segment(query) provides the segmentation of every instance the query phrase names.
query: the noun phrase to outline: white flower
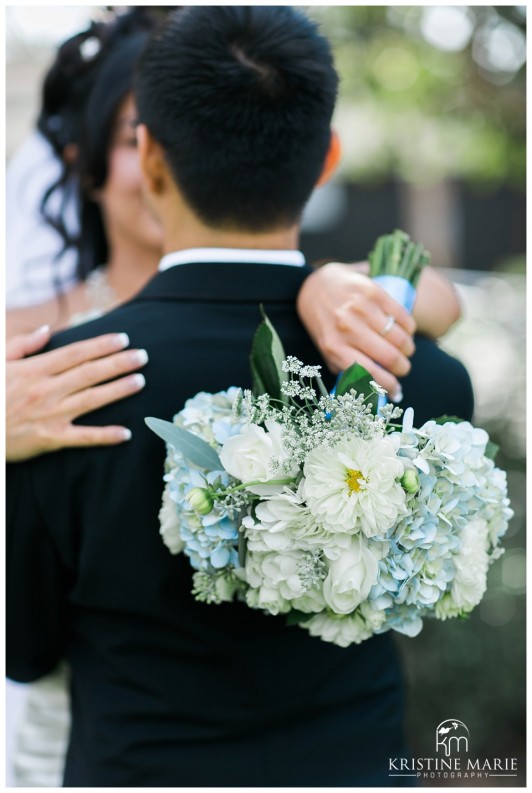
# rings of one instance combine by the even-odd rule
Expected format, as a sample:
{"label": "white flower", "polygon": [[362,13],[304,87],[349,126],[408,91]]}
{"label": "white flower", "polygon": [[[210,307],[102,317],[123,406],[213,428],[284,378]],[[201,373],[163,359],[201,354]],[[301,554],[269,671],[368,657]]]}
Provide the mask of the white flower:
{"label": "white flower", "polygon": [[323,547],[335,537],[328,534],[312,515],[303,500],[300,486],[297,493],[285,487],[283,492],[269,497],[257,504],[255,511],[256,519],[250,516],[243,518],[242,525],[246,528],[245,535],[248,542],[248,551],[267,551],[271,550],[280,551],[295,548],[302,550],[309,550],[317,546]]}
{"label": "white flower", "polygon": [[[220,458],[225,470],[232,476],[243,483],[250,482],[266,482],[278,478],[285,478],[285,474],[280,476],[275,474],[272,469],[272,463],[284,461],[281,425],[273,421],[266,421],[267,431],[255,424],[251,424],[245,428],[239,434],[229,438],[224,443],[220,454]],[[260,495],[267,495],[279,491],[283,486],[254,485],[247,488],[250,492]],[[293,476],[297,473],[298,467],[296,463],[292,468]]]}
{"label": "white flower", "polygon": [[310,589],[300,596],[291,601],[291,607],[299,611],[306,613],[318,613],[326,609],[326,604],[321,592],[316,589]]}
{"label": "white flower", "polygon": [[355,435],[349,435],[333,448],[319,447],[310,452],[304,466],[305,479],[303,492],[311,512],[331,532],[354,532],[360,529],[369,537],[385,534],[401,515],[405,514],[405,494],[398,480],[404,473],[403,461],[396,454],[399,440],[398,436],[383,437],[367,440]]}
{"label": "white flower", "polygon": [[258,588],[249,588],[245,595],[246,604],[251,608],[264,610],[273,615],[284,614],[290,612],[291,605],[288,601],[281,597],[279,591],[273,587],[269,587],[261,584]]}
{"label": "white flower", "polygon": [[449,591],[436,603],[434,608],[436,617],[443,620],[471,611],[481,600],[486,590],[487,573],[490,562],[488,531],[488,526],[485,520],[479,518],[469,521],[460,534],[462,544],[460,549],[453,557],[455,568],[455,574]]}
{"label": "white flower", "polygon": [[160,533],[166,546],[167,546],[172,554],[177,554],[181,552],[185,545],[181,537],[180,530],[180,523],[176,504],[171,498],[168,484],[163,491],[162,505],[159,513],[160,529]]}
{"label": "white flower", "polygon": [[246,594],[246,601],[250,607],[266,609],[271,614],[285,613],[292,608],[290,601],[306,593],[298,574],[298,568],[303,556],[302,552],[296,551],[292,553],[247,553],[245,568],[246,580],[250,588]]}
{"label": "white flower", "polygon": [[365,602],[358,608],[354,614],[340,617],[335,617],[322,612],[301,625],[312,635],[342,647],[346,647],[354,643],[358,644],[372,636],[374,632],[381,628],[385,620],[385,611],[373,609],[369,603]]}
{"label": "white flower", "polygon": [[489,437],[485,430],[473,427],[469,422],[453,423],[449,422],[439,426],[431,420],[420,429],[420,433],[428,436],[428,440],[422,455],[424,459],[437,464],[444,465],[447,477],[455,484],[463,488],[472,488],[480,486],[484,482],[485,452]]}
{"label": "white flower", "polygon": [[388,393],[386,389],[379,385],[376,381],[372,380],[371,379],[370,384],[370,385],[375,392],[380,395],[384,396]]}
{"label": "white flower", "polygon": [[283,599],[290,600],[302,595],[305,590],[299,575],[299,567],[304,558],[304,553],[296,550],[292,552],[274,553],[276,552],[248,554],[246,561],[246,574],[248,582],[252,587],[261,585],[274,588],[278,591]]}
{"label": "white flower", "polygon": [[496,468],[491,460],[487,460],[485,465],[486,471],[486,481],[479,495],[484,503],[484,507],[482,511],[482,517],[487,520],[489,540],[492,546],[497,546],[501,538],[507,530],[509,521],[514,514],[507,496],[507,489],[506,472]]}
{"label": "white flower", "polygon": [[453,559],[456,569],[456,573],[451,586],[451,594],[455,604],[459,607],[470,609],[478,604],[485,593],[487,573],[489,564],[488,547],[488,528],[486,522],[480,518],[469,522],[461,533],[462,547],[460,551]]}
{"label": "white flower", "polygon": [[372,586],[376,583],[379,571],[378,558],[369,547],[365,538],[361,535],[350,538],[350,546],[342,550],[341,554],[334,559],[330,560],[328,573],[323,584],[323,595],[326,602],[332,611],[338,614],[350,614],[368,595]]}

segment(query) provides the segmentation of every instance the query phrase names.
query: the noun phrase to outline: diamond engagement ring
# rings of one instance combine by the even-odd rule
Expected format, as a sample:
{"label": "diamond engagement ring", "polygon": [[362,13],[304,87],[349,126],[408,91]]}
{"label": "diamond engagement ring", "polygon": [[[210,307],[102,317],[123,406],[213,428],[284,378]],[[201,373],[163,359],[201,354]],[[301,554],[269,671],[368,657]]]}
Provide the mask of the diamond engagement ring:
{"label": "diamond engagement ring", "polygon": [[391,331],[393,327],[396,322],[395,316],[388,314],[386,319],[386,323],[380,331],[380,335],[385,336]]}

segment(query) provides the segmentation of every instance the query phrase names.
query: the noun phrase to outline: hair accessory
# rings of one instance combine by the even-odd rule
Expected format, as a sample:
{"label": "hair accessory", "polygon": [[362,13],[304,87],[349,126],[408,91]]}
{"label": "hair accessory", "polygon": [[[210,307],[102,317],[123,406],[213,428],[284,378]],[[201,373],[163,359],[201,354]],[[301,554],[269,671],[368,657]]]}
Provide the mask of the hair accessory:
{"label": "hair accessory", "polygon": [[87,61],[94,59],[101,49],[102,45],[99,39],[95,36],[91,36],[79,45],[79,50],[82,60]]}

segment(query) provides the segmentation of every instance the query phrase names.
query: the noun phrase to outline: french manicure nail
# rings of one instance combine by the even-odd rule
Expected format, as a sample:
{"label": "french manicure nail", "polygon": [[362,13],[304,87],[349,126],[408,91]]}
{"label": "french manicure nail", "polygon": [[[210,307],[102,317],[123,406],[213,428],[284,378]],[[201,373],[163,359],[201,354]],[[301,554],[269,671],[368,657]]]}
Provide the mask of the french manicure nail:
{"label": "french manicure nail", "polygon": [[392,401],[396,403],[400,403],[403,399],[403,393],[401,387],[399,387],[396,391]]}
{"label": "french manicure nail", "polygon": [[136,363],[140,365],[144,365],[148,362],[149,358],[147,351],[144,349],[139,349],[134,351],[132,355]]}
{"label": "french manicure nail", "polygon": [[131,376],[131,379],[135,386],[139,389],[143,388],[145,386],[146,382],[145,377],[141,374],[135,374]]}
{"label": "french manicure nail", "polygon": [[49,333],[50,329],[50,325],[48,324],[44,324],[35,331],[35,334],[40,335],[44,335]]}
{"label": "french manicure nail", "polygon": [[118,333],[120,334],[116,334],[115,339],[116,344],[118,348],[122,349],[128,346],[130,342],[129,337],[126,333]]}
{"label": "french manicure nail", "polygon": [[120,432],[120,437],[125,441],[127,441],[131,439],[132,435],[131,431],[127,428],[123,428]]}

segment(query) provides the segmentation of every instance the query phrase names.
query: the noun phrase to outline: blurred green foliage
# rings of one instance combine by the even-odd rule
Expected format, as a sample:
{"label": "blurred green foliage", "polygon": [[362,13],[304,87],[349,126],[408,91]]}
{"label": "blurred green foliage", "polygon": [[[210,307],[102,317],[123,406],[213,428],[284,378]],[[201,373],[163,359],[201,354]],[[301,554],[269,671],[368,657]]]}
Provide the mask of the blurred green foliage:
{"label": "blurred green foliage", "polygon": [[445,177],[463,178],[468,181],[507,184],[523,189],[525,184],[526,61],[526,6],[339,6],[317,7],[307,8],[309,14],[318,20],[333,43],[337,65],[341,78],[340,101],[335,121],[344,144],[344,169],[347,177],[368,181],[398,176],[411,182],[430,183]]}

